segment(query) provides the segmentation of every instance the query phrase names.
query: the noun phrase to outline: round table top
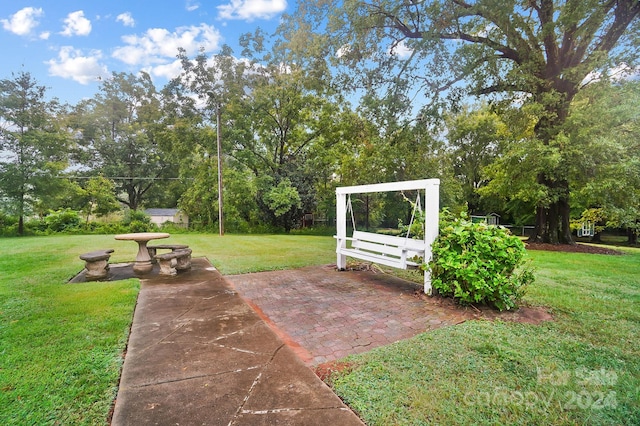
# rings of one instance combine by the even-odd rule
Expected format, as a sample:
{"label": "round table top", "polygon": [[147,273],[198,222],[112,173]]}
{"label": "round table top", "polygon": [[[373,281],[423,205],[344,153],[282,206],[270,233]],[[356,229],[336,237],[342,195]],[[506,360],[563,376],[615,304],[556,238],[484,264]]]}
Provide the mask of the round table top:
{"label": "round table top", "polygon": [[124,240],[145,241],[150,241],[150,240],[166,238],[170,237],[170,233],[152,232],[143,232],[139,233],[132,233],[115,235],[115,240]]}

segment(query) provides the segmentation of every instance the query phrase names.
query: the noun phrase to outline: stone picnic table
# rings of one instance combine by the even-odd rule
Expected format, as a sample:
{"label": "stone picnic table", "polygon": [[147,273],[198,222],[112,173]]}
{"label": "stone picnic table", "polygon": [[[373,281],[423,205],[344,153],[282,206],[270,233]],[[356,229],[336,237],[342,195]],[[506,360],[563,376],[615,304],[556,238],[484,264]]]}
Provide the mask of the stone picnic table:
{"label": "stone picnic table", "polygon": [[136,273],[143,274],[150,273],[153,267],[147,247],[147,243],[152,240],[157,239],[170,238],[170,233],[152,232],[142,232],[140,233],[132,233],[115,235],[115,240],[130,240],[138,243],[138,251],[133,269]]}

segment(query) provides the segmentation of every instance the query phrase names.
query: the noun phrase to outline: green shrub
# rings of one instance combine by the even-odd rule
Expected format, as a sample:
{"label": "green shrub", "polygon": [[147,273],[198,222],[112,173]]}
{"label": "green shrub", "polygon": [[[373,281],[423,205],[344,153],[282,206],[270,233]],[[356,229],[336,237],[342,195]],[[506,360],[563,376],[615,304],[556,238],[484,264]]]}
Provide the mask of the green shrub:
{"label": "green shrub", "polygon": [[17,235],[18,217],[10,215],[0,211],[0,236],[13,236]]}
{"label": "green shrub", "polygon": [[125,216],[123,223],[129,230],[129,232],[147,232],[157,230],[156,225],[151,222],[151,218],[143,212],[134,210],[129,210]]}
{"label": "green shrub", "polygon": [[169,221],[165,221],[160,227],[160,228],[163,232],[167,232],[173,234],[184,234],[189,233],[189,228],[181,224],[177,224],[173,222]]}
{"label": "green shrub", "polygon": [[516,308],[519,300],[524,294],[525,286],[533,282],[534,278],[532,270],[524,265],[525,248],[523,243],[503,227],[490,226],[485,223],[473,223],[463,216],[454,218],[445,213],[440,225],[440,234],[433,245],[432,259],[429,263],[432,273],[432,286],[442,295],[452,297],[463,304],[487,304],[502,310]]}
{"label": "green shrub", "polygon": [[67,232],[78,228],[81,223],[81,219],[79,213],[70,209],[62,209],[64,210],[52,211],[44,218],[44,223],[46,224],[47,230],[54,232]]}
{"label": "green shrub", "polygon": [[152,224],[137,220],[133,220],[135,221],[130,222],[128,226],[129,227],[129,231],[135,233],[144,232],[148,232],[154,230],[154,226]]}
{"label": "green shrub", "polygon": [[85,232],[91,234],[106,234],[108,235],[113,234],[117,234],[126,233],[130,231],[129,227],[124,225],[121,223],[103,223],[91,222],[86,224],[84,228]]}

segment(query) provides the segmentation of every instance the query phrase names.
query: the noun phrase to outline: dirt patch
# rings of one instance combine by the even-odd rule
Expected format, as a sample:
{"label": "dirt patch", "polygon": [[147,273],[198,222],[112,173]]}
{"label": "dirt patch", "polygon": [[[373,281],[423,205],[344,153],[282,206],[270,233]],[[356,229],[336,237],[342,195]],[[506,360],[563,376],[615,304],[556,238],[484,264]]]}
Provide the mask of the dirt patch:
{"label": "dirt patch", "polygon": [[525,247],[530,250],[560,251],[563,252],[586,253],[591,254],[616,255],[623,255],[624,253],[618,250],[605,247],[577,243],[573,245],[565,244],[557,244],[539,243],[525,242]]}
{"label": "dirt patch", "polygon": [[449,310],[458,312],[460,317],[464,320],[477,319],[482,319],[492,321],[499,320],[504,321],[525,323],[534,325],[538,325],[546,321],[553,321],[554,318],[547,308],[540,306],[520,306],[517,310],[500,311],[485,305],[477,306],[473,305],[465,306],[459,304],[452,297],[444,297],[440,295],[428,296],[421,291],[416,291],[413,296],[419,298],[426,303],[433,305],[444,307]]}
{"label": "dirt patch", "polygon": [[345,371],[350,371],[354,367],[353,363],[335,360],[337,361],[333,361],[324,363],[318,365],[314,368],[314,372],[322,381],[326,383],[330,383],[331,377],[333,375]]}

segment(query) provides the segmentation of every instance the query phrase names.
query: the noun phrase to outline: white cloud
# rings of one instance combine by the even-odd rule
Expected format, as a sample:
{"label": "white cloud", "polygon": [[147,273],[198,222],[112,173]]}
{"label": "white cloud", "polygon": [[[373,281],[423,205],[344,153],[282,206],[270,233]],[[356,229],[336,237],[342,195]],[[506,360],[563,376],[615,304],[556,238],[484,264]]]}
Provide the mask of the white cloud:
{"label": "white cloud", "polygon": [[339,58],[346,56],[352,52],[352,48],[350,45],[346,44],[344,44],[336,50],[335,56]]}
{"label": "white cloud", "polygon": [[48,40],[51,34],[49,31],[45,31],[40,34],[39,37],[42,40]]}
{"label": "white cloud", "polygon": [[186,3],[186,10],[190,12],[193,11],[197,10],[200,6],[201,5],[197,2],[193,0],[187,0]]}
{"label": "white cloud", "polygon": [[[640,67],[633,68],[626,63],[621,63],[605,71],[607,72],[604,77],[614,82],[632,80],[640,78]],[[584,85],[601,81],[603,79],[603,75],[602,71],[599,70],[590,72],[581,83]]]}
{"label": "white cloud", "polygon": [[404,40],[402,40],[394,46],[391,46],[390,49],[389,53],[392,55],[396,55],[398,58],[403,59],[408,59],[411,55],[413,53],[413,49],[409,48]]}
{"label": "white cloud", "polygon": [[199,26],[179,27],[173,32],[160,28],[153,28],[146,31],[142,36],[134,35],[123,36],[122,39],[127,45],[115,49],[112,56],[129,65],[167,64],[168,58],[175,59],[179,48],[183,48],[188,55],[194,55],[201,47],[206,52],[212,52],[219,48],[221,36],[218,30],[205,24]]}
{"label": "white cloud", "polygon": [[219,17],[223,19],[234,19],[251,21],[255,19],[269,19],[285,11],[287,4],[287,0],[231,0],[228,4],[217,6],[219,13]]}
{"label": "white cloud", "polygon": [[64,21],[65,25],[63,31],[60,33],[65,36],[71,36],[75,35],[84,36],[90,34],[92,27],[91,23],[88,19],[84,17],[84,11],[74,11],[76,12],[69,13],[67,17]]}
{"label": "white cloud", "polygon": [[42,17],[45,14],[42,8],[25,7],[14,14],[10,15],[9,19],[2,19],[1,21],[4,29],[17,35],[25,36],[30,34],[34,28],[38,26],[39,24],[38,18]]}
{"label": "white cloud", "polygon": [[122,24],[126,27],[134,27],[135,25],[135,21],[130,12],[124,12],[126,13],[119,14],[116,18],[116,22],[122,22]]}
{"label": "white cloud", "polygon": [[151,76],[164,78],[170,80],[180,75],[182,71],[182,64],[180,60],[173,60],[175,61],[165,64],[158,65],[150,68],[144,69],[144,71],[148,72]]}
{"label": "white cloud", "polygon": [[103,78],[108,78],[108,71],[106,66],[99,63],[102,56],[101,51],[92,51],[89,56],[83,56],[82,52],[70,46],[63,46],[58,53],[58,58],[45,62],[49,67],[49,74],[55,76],[73,80],[81,84],[85,85]]}

